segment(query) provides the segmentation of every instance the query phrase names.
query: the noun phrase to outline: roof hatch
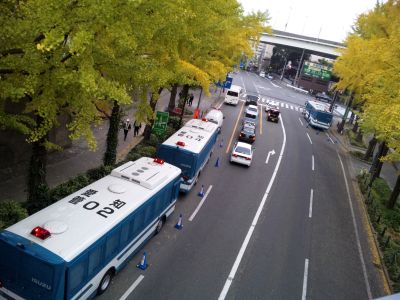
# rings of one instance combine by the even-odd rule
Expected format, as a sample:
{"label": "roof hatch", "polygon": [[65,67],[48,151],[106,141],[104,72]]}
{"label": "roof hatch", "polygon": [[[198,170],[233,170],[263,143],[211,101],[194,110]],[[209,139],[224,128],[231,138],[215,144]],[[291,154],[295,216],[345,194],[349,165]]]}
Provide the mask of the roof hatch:
{"label": "roof hatch", "polygon": [[169,171],[161,164],[156,162],[152,159],[148,158],[142,158],[134,162],[128,162],[112,171],[111,175],[128,181],[133,182],[142,186],[149,189],[154,189],[161,183],[167,179],[168,175],[167,172]]}

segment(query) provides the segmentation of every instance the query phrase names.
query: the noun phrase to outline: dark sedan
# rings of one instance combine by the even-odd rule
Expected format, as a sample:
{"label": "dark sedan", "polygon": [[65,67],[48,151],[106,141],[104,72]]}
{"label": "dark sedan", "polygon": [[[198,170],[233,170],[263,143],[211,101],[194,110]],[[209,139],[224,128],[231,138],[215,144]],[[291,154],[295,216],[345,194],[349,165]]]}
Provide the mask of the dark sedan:
{"label": "dark sedan", "polygon": [[253,143],[256,139],[256,127],[251,123],[249,123],[245,122],[242,127],[239,137],[240,142],[241,141],[244,141],[249,143]]}

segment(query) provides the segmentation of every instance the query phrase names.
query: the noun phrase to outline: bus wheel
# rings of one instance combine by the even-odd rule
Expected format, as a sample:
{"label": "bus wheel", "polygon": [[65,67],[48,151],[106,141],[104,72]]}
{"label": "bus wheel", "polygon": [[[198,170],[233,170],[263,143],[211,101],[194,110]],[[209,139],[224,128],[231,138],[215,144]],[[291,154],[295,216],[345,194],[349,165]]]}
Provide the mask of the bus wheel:
{"label": "bus wheel", "polygon": [[98,290],[98,295],[100,295],[104,293],[107,289],[109,286],[114,275],[114,273],[111,269],[107,271],[107,272],[103,277],[99,285]]}
{"label": "bus wheel", "polygon": [[161,217],[157,224],[156,228],[155,233],[156,234],[160,233],[164,224],[165,220],[165,217]]}

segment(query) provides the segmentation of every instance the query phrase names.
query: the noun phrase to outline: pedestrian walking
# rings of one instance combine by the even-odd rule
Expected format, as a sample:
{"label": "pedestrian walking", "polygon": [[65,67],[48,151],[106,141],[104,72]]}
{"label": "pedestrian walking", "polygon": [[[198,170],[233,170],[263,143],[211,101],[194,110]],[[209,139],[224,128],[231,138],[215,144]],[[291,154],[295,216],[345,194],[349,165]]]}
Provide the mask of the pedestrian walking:
{"label": "pedestrian walking", "polygon": [[141,127],[141,123],[136,121],[135,119],[134,126],[134,137],[135,137],[139,135],[139,131]]}
{"label": "pedestrian walking", "polygon": [[124,141],[126,141],[127,135],[132,126],[131,125],[129,118],[128,120],[127,118],[125,122],[124,120],[123,126],[124,136]]}
{"label": "pedestrian walking", "polygon": [[189,99],[189,106],[193,106],[192,105],[194,99],[194,97],[193,93],[191,93]]}

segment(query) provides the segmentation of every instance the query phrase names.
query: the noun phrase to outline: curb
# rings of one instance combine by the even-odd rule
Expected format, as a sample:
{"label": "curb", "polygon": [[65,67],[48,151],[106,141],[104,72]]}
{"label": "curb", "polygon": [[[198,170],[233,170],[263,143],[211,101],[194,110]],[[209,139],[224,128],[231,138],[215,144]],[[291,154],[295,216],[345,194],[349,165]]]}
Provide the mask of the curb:
{"label": "curb", "polygon": [[[387,294],[392,294],[393,292],[390,279],[385,265],[383,260],[383,256],[379,247],[379,243],[378,243],[375,230],[371,222],[367,209],[364,196],[361,191],[359,185],[357,177],[354,177],[355,171],[353,166],[351,163],[351,159],[354,157],[350,155],[349,145],[346,137],[342,135],[338,137],[338,133],[333,130],[331,132],[333,136],[337,139],[345,152],[347,159],[351,158],[350,159],[351,176],[353,188],[356,200],[359,202],[362,202],[360,206],[363,212],[360,220],[365,226],[364,227],[366,231],[367,239],[367,243],[370,247],[374,247],[374,249],[370,249],[372,257],[375,257],[373,253],[376,253],[379,260],[379,267],[372,261],[373,265],[378,269],[378,273],[383,274],[381,275],[383,286],[383,292]],[[369,222],[366,224],[363,222],[365,221]]]}

